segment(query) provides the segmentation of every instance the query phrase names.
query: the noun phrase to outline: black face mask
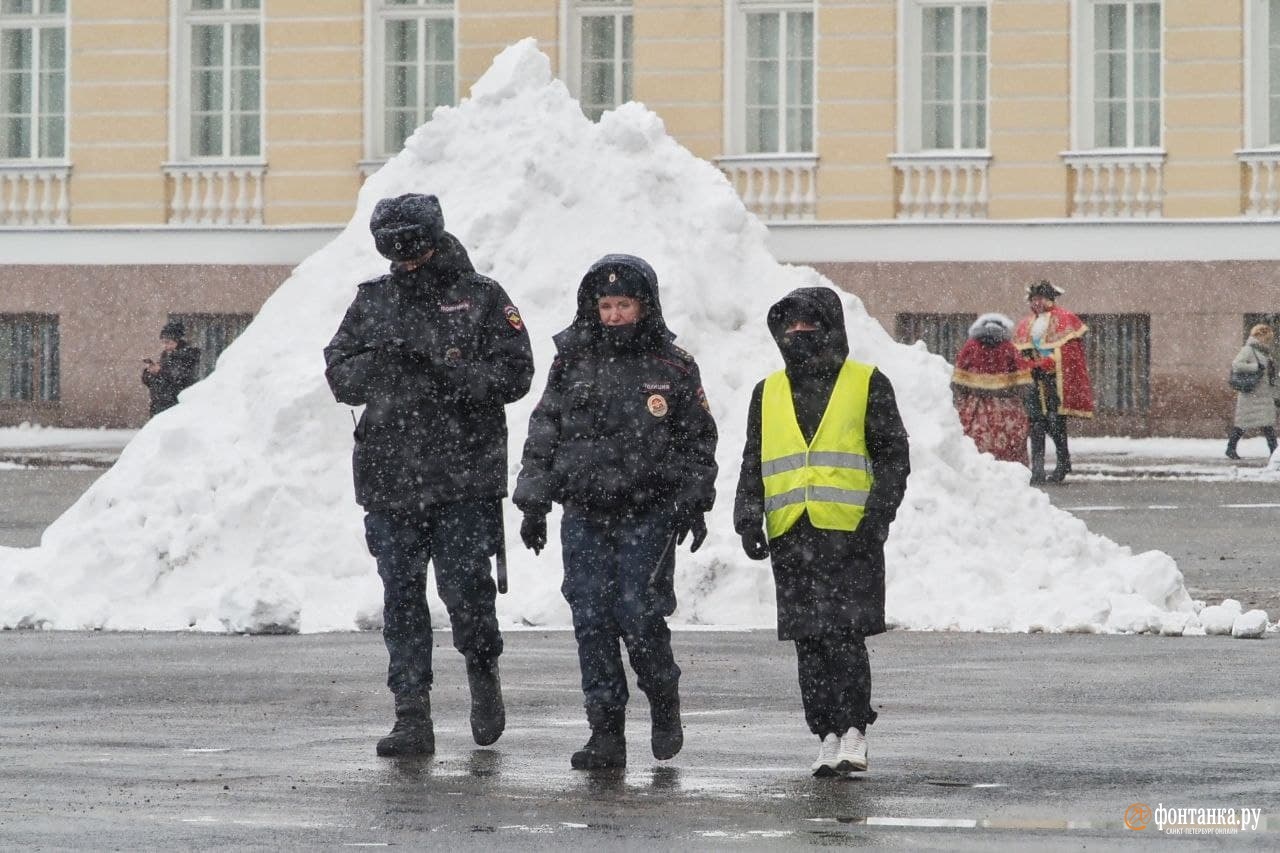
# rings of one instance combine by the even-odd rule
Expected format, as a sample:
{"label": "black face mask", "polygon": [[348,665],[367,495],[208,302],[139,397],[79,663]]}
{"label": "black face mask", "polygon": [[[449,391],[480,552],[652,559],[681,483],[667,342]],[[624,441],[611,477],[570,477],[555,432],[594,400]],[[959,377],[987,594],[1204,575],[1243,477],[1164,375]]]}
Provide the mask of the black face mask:
{"label": "black face mask", "polygon": [[600,339],[607,347],[617,350],[628,350],[636,347],[640,339],[640,323],[632,323],[623,325],[613,326],[600,325]]}
{"label": "black face mask", "polygon": [[782,353],[787,364],[799,367],[808,366],[814,364],[822,354],[824,341],[822,332],[815,330],[788,332],[782,336],[780,346]]}

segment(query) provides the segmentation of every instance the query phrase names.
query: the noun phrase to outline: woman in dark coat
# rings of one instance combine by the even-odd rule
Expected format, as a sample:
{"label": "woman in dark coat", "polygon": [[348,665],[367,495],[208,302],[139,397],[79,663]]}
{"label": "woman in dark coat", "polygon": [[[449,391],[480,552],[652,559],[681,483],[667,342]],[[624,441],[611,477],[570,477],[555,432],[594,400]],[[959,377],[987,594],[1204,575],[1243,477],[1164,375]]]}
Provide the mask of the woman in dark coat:
{"label": "woman in dark coat", "polygon": [[[779,639],[795,641],[806,722],[821,742],[813,773],[820,776],[867,769],[865,730],[877,717],[870,700],[870,667],[864,638],[885,631],[883,546],[904,494],[910,468],[908,439],[889,380],[872,366],[848,362],[868,375],[861,427],[855,420],[831,426],[838,430],[861,430],[873,481],[866,494],[860,521],[853,531],[820,528],[812,515],[815,486],[805,488],[805,511],[790,528],[770,539],[765,536],[766,496],[761,464],[765,417],[775,424],[780,412],[763,412],[766,382],[757,385],[752,396],[735,507],[735,526],[748,556],[759,560],[771,555],[776,589]],[[805,443],[811,447],[832,401],[836,385],[846,368],[849,349],[840,297],[830,288],[799,288],[771,307],[767,322],[783,356],[794,416]],[[804,466],[820,466],[807,451]]]}
{"label": "woman in dark coat", "polygon": [[537,552],[546,545],[546,515],[555,501],[565,507],[561,526],[564,572],[562,592],[571,608],[579,654],[585,709],[592,733],[586,745],[572,755],[571,765],[578,770],[626,765],[624,725],[628,688],[618,641],[624,642],[639,686],[650,701],[653,755],[660,760],[672,758],[683,745],[678,689],[680,670],[673,658],[666,618],[676,608],[672,577],[675,545],[692,532],[691,550],[697,550],[707,532],[702,517],[714,504],[716,430],[693,357],[676,346],[663,320],[655,272],[642,259],[629,255],[607,255],[591,267],[579,286],[577,313],[572,325],[554,337],[558,352],[550,369],[546,391],[532,414],[513,502],[525,513],[520,533],[526,546]]}

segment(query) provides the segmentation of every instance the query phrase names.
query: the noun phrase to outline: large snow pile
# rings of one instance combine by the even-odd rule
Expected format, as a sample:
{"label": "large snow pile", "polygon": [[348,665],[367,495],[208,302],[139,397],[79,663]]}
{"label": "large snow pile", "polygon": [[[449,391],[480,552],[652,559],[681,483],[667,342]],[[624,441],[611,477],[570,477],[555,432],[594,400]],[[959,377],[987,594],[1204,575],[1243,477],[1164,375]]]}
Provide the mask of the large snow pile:
{"label": "large snow pile", "polygon": [[[62,628],[326,631],[377,625],[380,620],[380,585],[366,547],[350,474],[352,411],[334,402],[324,382],[322,352],[361,280],[385,271],[366,226],[376,200],[407,191],[438,193],[449,229],[464,242],[479,270],[502,282],[528,322],[539,370],[531,395],[508,409],[514,479],[527,423],[552,357],[551,335],[571,319],[577,282],[590,263],[606,252],[631,252],[647,258],[659,273],[667,322],[698,360],[721,433],[719,499],[707,544],[694,556],[680,549],[677,624],[771,626],[775,612],[769,564],[747,561],[732,530],[731,507],[751,388],[781,363],[763,320],[768,306],[794,287],[829,283],[812,269],[780,265],[766,250],[766,232],[713,166],[696,158],[668,137],[658,116],[632,103],[589,123],[531,40],[506,49],[459,107],[439,109],[393,160],[365,183],[352,221],[338,238],[301,264],[219,362],[217,371],[138,433],[112,468],[48,530],[36,550],[0,549],[0,625]],[[1026,469],[979,455],[962,433],[949,396],[949,368],[942,358],[893,342],[853,295],[845,298],[853,357],[877,363],[894,383],[912,442],[913,475],[888,547],[888,607],[893,624],[918,629],[1144,631],[1185,625],[1193,608],[1173,559],[1158,551],[1138,554],[1096,535],[1026,484]],[[556,547],[535,558],[517,542],[518,516],[507,515],[512,594],[499,599],[504,625],[568,625]],[[446,618],[432,592],[437,621]]]}

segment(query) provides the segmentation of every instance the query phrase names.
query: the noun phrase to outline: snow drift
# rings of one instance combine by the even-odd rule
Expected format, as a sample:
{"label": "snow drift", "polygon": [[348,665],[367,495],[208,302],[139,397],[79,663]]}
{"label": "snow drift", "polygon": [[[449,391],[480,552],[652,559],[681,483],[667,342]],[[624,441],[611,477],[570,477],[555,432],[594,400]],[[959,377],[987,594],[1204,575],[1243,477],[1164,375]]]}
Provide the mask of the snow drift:
{"label": "snow drift", "polygon": [[[15,627],[313,632],[375,626],[380,622],[380,585],[364,543],[361,512],[354,502],[350,470],[352,411],[334,402],[324,381],[322,352],[361,280],[385,271],[365,224],[377,199],[413,190],[440,196],[448,227],[467,247],[478,269],[503,283],[529,324],[539,371],[530,395],[508,409],[513,479],[531,408],[540,394],[552,353],[550,337],[572,318],[576,285],[589,263],[609,251],[646,257],[658,272],[668,324],[698,359],[721,432],[719,501],[709,520],[712,535],[696,556],[682,550],[677,573],[678,625],[762,626],[774,623],[773,587],[768,564],[747,561],[732,530],[731,507],[751,387],[781,363],[764,323],[767,306],[796,286],[830,284],[812,269],[780,265],[766,250],[766,233],[717,170],[674,143],[655,114],[629,103],[592,124],[550,70],[549,60],[530,39],[506,49],[458,108],[441,108],[362,189],[354,217],[339,237],[299,265],[220,360],[216,372],[140,431],[107,473],[47,531],[38,549],[0,549],[0,626]],[[949,396],[950,366],[921,347],[898,345],[851,295],[844,297],[853,358],[874,362],[893,380],[912,441],[913,475],[887,549],[890,622],[916,629],[1181,632],[1193,607],[1173,559],[1158,551],[1138,554],[1098,536],[1027,484],[1027,470],[980,455],[962,433]],[[512,593],[498,600],[503,625],[568,625],[555,547],[537,558],[518,545],[516,512],[507,510]],[[441,621],[445,612],[433,593],[432,610]]]}

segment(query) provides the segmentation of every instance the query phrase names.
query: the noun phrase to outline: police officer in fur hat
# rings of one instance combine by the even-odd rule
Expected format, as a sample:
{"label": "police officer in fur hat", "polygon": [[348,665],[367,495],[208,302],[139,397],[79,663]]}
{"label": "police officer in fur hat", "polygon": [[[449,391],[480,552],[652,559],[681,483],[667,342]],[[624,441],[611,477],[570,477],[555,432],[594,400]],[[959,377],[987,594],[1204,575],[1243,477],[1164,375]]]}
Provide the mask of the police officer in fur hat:
{"label": "police officer in fur hat", "polygon": [[454,647],[464,656],[471,695],[470,725],[476,744],[495,743],[506,725],[497,661],[504,647],[495,612],[495,591],[489,560],[502,546],[501,501],[507,490],[505,406],[527,394],[534,370],[529,338],[520,313],[497,282],[476,273],[462,244],[446,230],[439,200],[433,195],[407,194],[378,201],[369,224],[378,251],[392,262],[390,273],[363,283],[325,352],[327,380],[338,402],[365,408],[355,430],[353,465],[357,501],[365,508],[366,539],[384,586],[384,640],[389,654],[388,685],[394,697],[396,721],[390,734],[376,744],[379,756],[434,753],[434,734],[429,697],[433,679],[431,619],[426,600],[427,563],[435,564],[437,590],[450,615]]}

